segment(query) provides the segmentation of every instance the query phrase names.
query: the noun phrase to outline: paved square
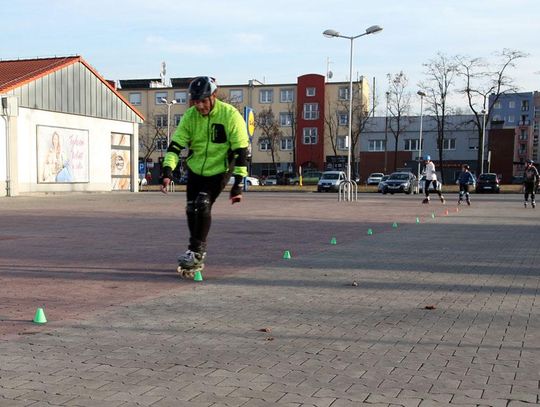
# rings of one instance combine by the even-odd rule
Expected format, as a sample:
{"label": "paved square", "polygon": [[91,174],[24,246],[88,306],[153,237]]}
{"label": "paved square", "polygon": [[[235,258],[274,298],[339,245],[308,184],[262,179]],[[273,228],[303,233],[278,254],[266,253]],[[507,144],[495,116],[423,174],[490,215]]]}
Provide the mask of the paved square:
{"label": "paved square", "polygon": [[[0,406],[394,406],[522,406],[539,404],[540,309],[537,301],[540,269],[538,238],[540,212],[522,207],[520,195],[473,196],[473,206],[456,208],[455,203],[422,205],[418,196],[364,194],[354,203],[338,203],[335,194],[250,192],[242,204],[231,206],[223,195],[215,206],[204,282],[181,281],[174,271],[175,254],[185,249],[184,194],[97,194],[54,195],[0,199]],[[31,323],[36,307],[44,307],[49,322],[43,326]],[[291,259],[282,259],[285,249],[291,252]]]}

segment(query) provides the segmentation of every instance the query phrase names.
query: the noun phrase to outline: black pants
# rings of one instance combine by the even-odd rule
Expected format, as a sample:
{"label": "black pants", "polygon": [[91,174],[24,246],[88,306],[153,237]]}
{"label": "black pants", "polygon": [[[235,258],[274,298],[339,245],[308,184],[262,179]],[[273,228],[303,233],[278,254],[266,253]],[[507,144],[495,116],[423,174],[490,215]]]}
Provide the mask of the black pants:
{"label": "black pants", "polygon": [[460,182],[459,187],[459,199],[462,200],[463,196],[464,195],[465,195],[467,200],[469,200],[469,184],[461,184]]}
{"label": "black pants", "polygon": [[212,206],[226,185],[230,177],[229,172],[207,177],[198,175],[190,171],[188,174],[186,200],[186,211],[188,227],[190,232],[190,236],[189,249],[200,253],[206,251],[206,244],[207,238],[211,225],[211,212]]}
{"label": "black pants", "polygon": [[533,201],[535,201],[536,184],[534,182],[530,183],[531,182],[525,182],[524,185],[524,200],[527,201],[528,201],[529,195],[530,194],[532,202]]}
{"label": "black pants", "polygon": [[437,187],[437,180],[426,180],[424,186],[424,192],[426,197],[429,197],[429,187],[433,182],[434,189],[436,193],[437,193],[439,197],[442,197],[442,193],[441,192]]}

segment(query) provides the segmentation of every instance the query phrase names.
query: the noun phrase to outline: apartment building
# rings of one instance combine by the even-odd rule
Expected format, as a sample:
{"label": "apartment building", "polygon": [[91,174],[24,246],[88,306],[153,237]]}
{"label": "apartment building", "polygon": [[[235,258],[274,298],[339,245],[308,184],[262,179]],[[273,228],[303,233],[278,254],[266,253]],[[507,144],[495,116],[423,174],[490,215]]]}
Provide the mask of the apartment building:
{"label": "apartment building", "polygon": [[[317,74],[306,74],[298,77],[295,83],[266,84],[256,80],[250,80],[245,84],[218,84],[218,98],[236,106],[241,113],[247,107],[254,109],[256,121],[255,131],[251,140],[251,153],[250,174],[260,176],[270,175],[279,172],[297,173],[300,167],[321,170],[330,167],[339,168],[346,160],[347,153],[349,82],[327,82],[325,76]],[[189,105],[187,89],[192,78],[172,78],[169,83],[160,78],[146,79],[120,80],[120,93],[147,118],[139,131],[140,171],[148,169],[155,175],[159,174],[160,166],[168,141]],[[359,106],[368,111],[369,89],[367,81],[361,76],[353,85],[353,105],[357,106],[353,112],[353,121]]]}
{"label": "apartment building", "polygon": [[492,153],[500,138],[512,138],[511,144],[507,141],[503,147],[512,150],[511,157],[505,165],[510,169],[512,165],[512,175],[517,176],[521,175],[523,171],[523,163],[528,159],[532,159],[537,162],[540,159],[539,144],[540,98],[540,92],[522,92],[518,93],[503,94],[499,96],[498,100],[494,102],[494,95],[490,96],[491,116],[490,130],[488,137],[488,149]]}

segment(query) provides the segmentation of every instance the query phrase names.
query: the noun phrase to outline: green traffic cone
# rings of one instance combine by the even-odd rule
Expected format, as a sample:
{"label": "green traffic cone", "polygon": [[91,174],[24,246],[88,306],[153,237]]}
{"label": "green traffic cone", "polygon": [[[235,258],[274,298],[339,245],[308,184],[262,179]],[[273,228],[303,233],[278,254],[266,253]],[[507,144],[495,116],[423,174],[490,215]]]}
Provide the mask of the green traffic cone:
{"label": "green traffic cone", "polygon": [[368,235],[372,235],[373,233],[373,231],[370,227],[367,232]]}
{"label": "green traffic cone", "polygon": [[337,241],[335,237],[332,237],[330,243],[332,245],[336,245],[337,243]]}
{"label": "green traffic cone", "polygon": [[398,226],[397,222],[394,222],[392,225],[393,228],[397,228]]}
{"label": "green traffic cone", "polygon": [[286,250],[285,252],[284,250],[283,259],[291,259],[291,256],[290,251]]}
{"label": "green traffic cone", "polygon": [[419,217],[416,217],[416,223],[420,223],[420,221]]}
{"label": "green traffic cone", "polygon": [[47,321],[43,308],[39,307],[41,308],[37,308],[33,321],[35,323],[39,324],[43,324],[47,323]]}
{"label": "green traffic cone", "polygon": [[435,214],[436,213],[432,212],[431,217],[434,218],[435,218]]}
{"label": "green traffic cone", "polygon": [[194,281],[199,282],[203,281],[203,279],[201,271],[196,271],[194,275]]}

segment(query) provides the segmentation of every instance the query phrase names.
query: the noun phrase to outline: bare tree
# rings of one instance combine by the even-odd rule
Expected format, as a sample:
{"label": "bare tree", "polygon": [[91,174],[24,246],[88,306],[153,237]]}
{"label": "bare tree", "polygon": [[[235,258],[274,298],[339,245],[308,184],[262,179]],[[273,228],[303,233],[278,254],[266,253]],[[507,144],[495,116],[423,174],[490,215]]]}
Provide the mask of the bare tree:
{"label": "bare tree", "polygon": [[261,110],[258,114],[255,115],[255,123],[257,128],[261,130],[261,135],[259,138],[259,142],[264,141],[268,143],[269,151],[271,155],[272,163],[277,174],[278,170],[276,160],[278,152],[280,141],[282,137],[282,133],[275,118],[275,116],[271,108]]}
{"label": "bare tree", "polygon": [[286,112],[288,115],[290,131],[290,136],[292,140],[293,155],[293,159],[292,166],[294,172],[297,164],[297,154],[296,156],[297,148],[297,135],[296,131],[298,118],[297,115],[297,109],[295,103],[288,103]]}
{"label": "bare tree", "polygon": [[327,113],[324,118],[325,130],[325,136],[329,139],[334,156],[338,155],[337,147],[338,143],[337,141],[338,137],[339,125],[339,116],[342,112],[346,112],[348,108],[342,101],[337,101],[336,103],[332,103],[331,99],[328,97],[327,109]]}
{"label": "bare tree", "polygon": [[431,112],[436,121],[437,129],[437,141],[439,168],[441,175],[444,184],[443,158],[444,145],[447,117],[451,112],[451,108],[447,105],[448,97],[454,82],[457,71],[457,66],[455,58],[451,58],[442,53],[438,53],[436,58],[428,61],[422,65],[426,68],[425,73],[427,77],[425,81],[421,82],[419,85],[423,90],[426,95],[426,111]]}
{"label": "bare tree", "polygon": [[[497,63],[489,63],[482,58],[473,58],[461,56],[456,57],[458,68],[458,74],[464,81],[463,87],[459,92],[465,95],[467,99],[468,105],[474,116],[474,120],[478,133],[479,146],[477,160],[477,168],[480,173],[483,169],[484,153],[484,125],[489,122],[492,116],[492,107],[500,98],[502,94],[516,92],[517,88],[514,84],[513,79],[507,75],[507,71],[515,66],[516,61],[528,55],[518,50],[503,49],[503,51],[496,54],[497,59]],[[496,69],[489,69],[494,66]]]}
{"label": "bare tree", "polygon": [[407,129],[410,121],[408,117],[409,117],[411,98],[410,92],[406,91],[408,80],[407,76],[401,71],[395,75],[387,74],[389,88],[387,93],[388,109],[388,128],[393,135],[395,140],[393,171],[397,171],[398,144],[400,135]]}

